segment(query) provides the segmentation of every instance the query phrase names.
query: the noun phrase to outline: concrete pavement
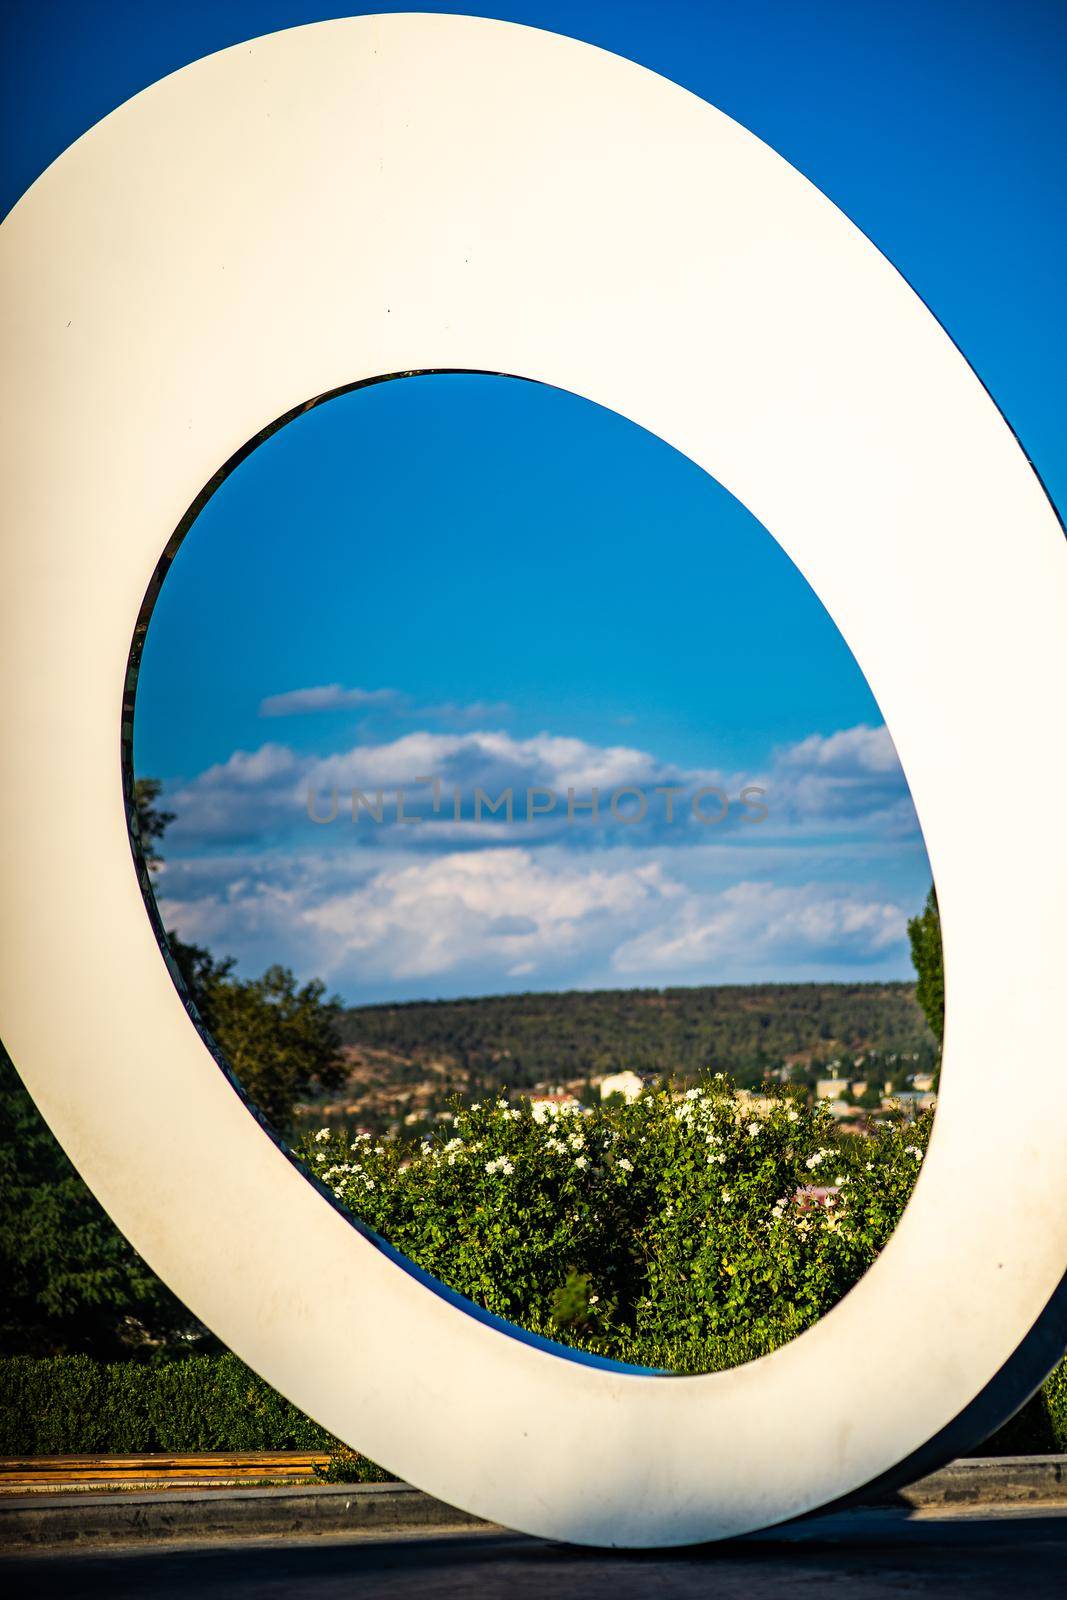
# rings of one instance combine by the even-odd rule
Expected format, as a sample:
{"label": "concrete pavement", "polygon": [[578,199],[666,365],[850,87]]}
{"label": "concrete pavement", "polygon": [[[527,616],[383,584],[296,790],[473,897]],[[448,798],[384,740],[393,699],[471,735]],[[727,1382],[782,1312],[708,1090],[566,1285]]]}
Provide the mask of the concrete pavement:
{"label": "concrete pavement", "polygon": [[856,1510],[729,1543],[672,1553],[624,1554],[584,1551],[491,1530],[405,1535],[386,1539],[369,1535],[240,1541],[236,1543],[137,1545],[118,1550],[20,1556],[0,1562],[0,1579],[8,1595],[39,1600],[180,1600],[279,1600],[289,1596],[325,1600],[571,1600],[706,1600],[790,1600],[809,1595],[815,1600],[917,1600],[933,1594],[941,1600],[997,1600],[1021,1594],[1027,1600],[1061,1600],[1067,1589],[1067,1507],[971,1511]]}

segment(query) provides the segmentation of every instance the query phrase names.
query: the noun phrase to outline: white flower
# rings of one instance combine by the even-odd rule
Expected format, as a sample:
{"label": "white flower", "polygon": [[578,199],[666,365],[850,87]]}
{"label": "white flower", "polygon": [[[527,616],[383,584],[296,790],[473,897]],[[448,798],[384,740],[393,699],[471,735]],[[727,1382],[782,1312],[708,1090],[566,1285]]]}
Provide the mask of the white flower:
{"label": "white flower", "polygon": [[721,1198],[725,1201],[729,1201],[731,1198],[731,1192],[727,1188],[723,1188],[721,1192]]}
{"label": "white flower", "polygon": [[799,1119],[799,1115],[796,1110],[791,1108],[787,1113],[787,1120],[791,1123],[796,1123]]}
{"label": "white flower", "polygon": [[478,1112],[481,1108],[481,1103],[475,1103],[470,1106],[469,1110],[472,1112]]}
{"label": "white flower", "polygon": [[776,1220],[781,1218],[784,1211],[784,1207],[781,1201],[778,1201],[772,1209],[772,1217],[776,1219]]}
{"label": "white flower", "polygon": [[922,1159],[922,1153],[920,1149],[914,1145],[905,1146],[905,1153],[912,1155],[915,1159],[920,1160]]}
{"label": "white flower", "polygon": [[627,1158],[623,1157],[618,1160],[616,1164],[619,1169],[628,1173],[633,1171],[632,1163]]}
{"label": "white flower", "polygon": [[701,1098],[702,1091],[698,1088],[692,1088],[687,1091],[685,1096],[686,1100],[691,1101]]}
{"label": "white flower", "polygon": [[757,1122],[750,1122],[747,1126],[747,1131],[750,1138],[755,1138],[759,1136],[762,1130],[761,1125]]}
{"label": "white flower", "polygon": [[581,1151],[584,1146],[584,1136],[580,1133],[575,1133],[569,1137],[568,1143],[572,1151]]}
{"label": "white flower", "polygon": [[315,1156],[314,1158],[316,1162],[324,1162],[327,1158],[326,1152],[315,1152]]}
{"label": "white flower", "polygon": [[583,1155],[576,1156],[575,1165],[578,1169],[583,1170],[587,1168],[588,1164],[587,1158]]}
{"label": "white flower", "polygon": [[330,1129],[326,1126],[317,1131],[314,1137],[317,1142],[322,1143],[326,1141],[330,1138]]}
{"label": "white flower", "polygon": [[873,1162],[868,1161],[865,1165],[865,1171],[871,1172],[875,1170]]}
{"label": "white flower", "polygon": [[824,1154],[821,1150],[815,1152],[812,1156],[808,1158],[805,1164],[808,1169],[812,1170],[819,1166],[825,1158]]}

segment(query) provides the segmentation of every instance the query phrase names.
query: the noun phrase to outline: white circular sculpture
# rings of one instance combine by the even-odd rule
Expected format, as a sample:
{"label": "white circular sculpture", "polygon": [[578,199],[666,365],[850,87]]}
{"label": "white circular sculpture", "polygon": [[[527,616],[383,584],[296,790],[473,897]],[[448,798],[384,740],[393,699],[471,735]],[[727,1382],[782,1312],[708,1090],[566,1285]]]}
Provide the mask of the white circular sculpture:
{"label": "white circular sculpture", "polygon": [[[81,138],[33,185],[0,230],[3,319],[3,781],[0,785],[0,1026],[15,1062],[56,1135],[114,1220],[175,1292],[234,1350],[313,1418],[411,1482],[470,1512],[533,1533],[594,1545],[651,1546],[723,1538],[822,1507],[875,1481],[900,1482],[977,1440],[1034,1389],[1063,1347],[1067,1232],[1067,1078],[1062,1063],[1065,925],[1063,689],[1067,676],[1067,553],[1058,520],[1009,428],[948,337],[894,269],[825,197],[764,144],[708,104],[634,64],[563,37],[492,21],[436,14],[333,20],[255,40],[197,62],[138,95]],[[504,371],[567,389],[627,416],[703,465],[769,528],[824,600],[878,697],[910,783],[940,892],[949,1003],[941,1102],[929,1154],[903,1221],[874,1267],[828,1317],[777,1353],[735,1371],[666,1378],[576,1358],[476,1313],[351,1225],[256,1120],[191,1023],[145,911],[124,817],[120,722],[130,642],[163,549],[219,473],[275,422],[336,389],[387,374],[433,367]]]}

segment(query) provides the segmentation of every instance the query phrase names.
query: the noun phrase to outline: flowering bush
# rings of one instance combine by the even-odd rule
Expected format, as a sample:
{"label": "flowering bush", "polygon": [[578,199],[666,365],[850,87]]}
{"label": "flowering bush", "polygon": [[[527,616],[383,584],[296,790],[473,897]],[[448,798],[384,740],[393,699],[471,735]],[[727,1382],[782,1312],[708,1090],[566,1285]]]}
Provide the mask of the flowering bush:
{"label": "flowering bush", "polygon": [[342,1204],[421,1267],[484,1308],[536,1332],[643,1365],[698,1372],[728,1366],[765,1352],[802,1331],[833,1305],[868,1268],[899,1218],[923,1160],[931,1119],[883,1125],[868,1139],[840,1135],[825,1105],[810,1107],[786,1094],[755,1102],[719,1076],[681,1095],[665,1087],[646,1091],[630,1104],[609,1103],[590,1110],[495,1100],[460,1108],[442,1133],[412,1146],[324,1128],[303,1143],[302,1154],[314,1173]]}

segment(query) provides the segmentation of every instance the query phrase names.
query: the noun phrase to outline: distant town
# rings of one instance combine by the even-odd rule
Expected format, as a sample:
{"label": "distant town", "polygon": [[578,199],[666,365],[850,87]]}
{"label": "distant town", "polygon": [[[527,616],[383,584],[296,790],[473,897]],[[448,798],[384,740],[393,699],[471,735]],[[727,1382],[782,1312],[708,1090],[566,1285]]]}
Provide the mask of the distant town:
{"label": "distant town", "polygon": [[783,1085],[825,1105],[842,1131],[862,1135],[887,1118],[909,1117],[935,1105],[940,1054],[915,1001],[912,984],[745,986],[536,995],[352,1009],[341,1020],[348,1079],[343,1090],[297,1107],[297,1124],[341,1124],[395,1138],[418,1138],[451,1118],[453,1103],[495,1093],[529,1101],[534,1108],[591,1105],[614,1096],[632,1101],[646,1086],[665,1081],[678,1093],[708,1073],[721,1071],[734,1081],[756,1114]]}

